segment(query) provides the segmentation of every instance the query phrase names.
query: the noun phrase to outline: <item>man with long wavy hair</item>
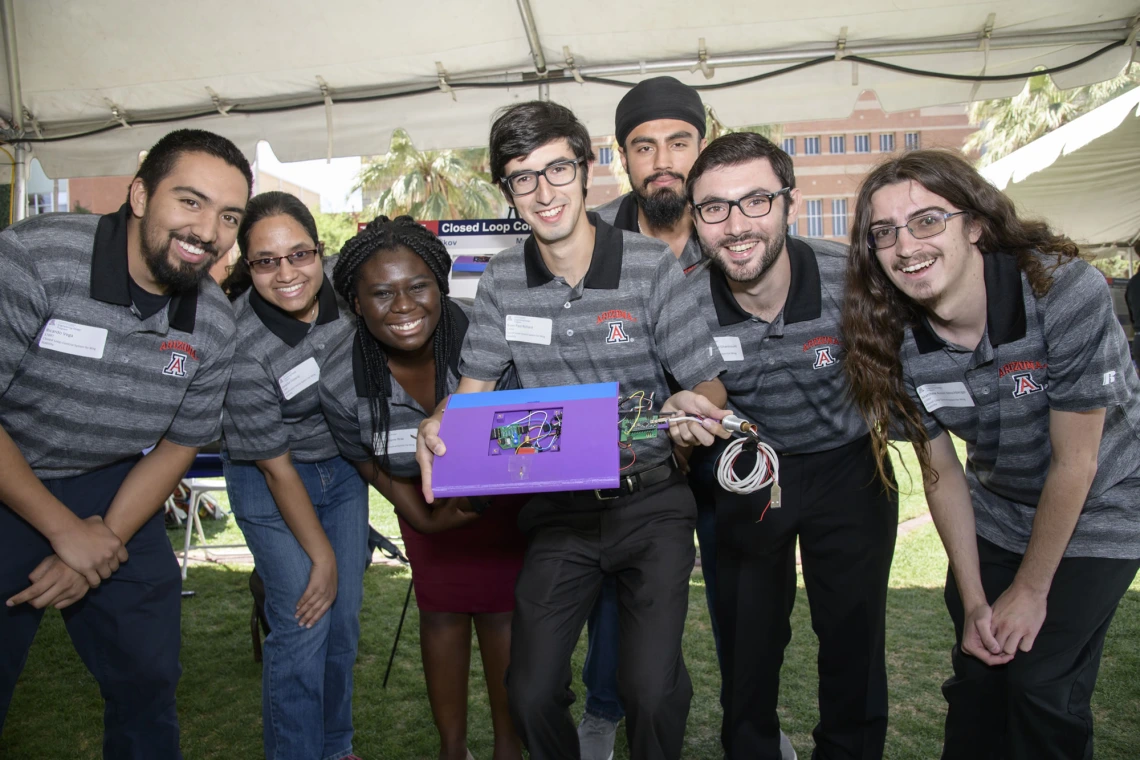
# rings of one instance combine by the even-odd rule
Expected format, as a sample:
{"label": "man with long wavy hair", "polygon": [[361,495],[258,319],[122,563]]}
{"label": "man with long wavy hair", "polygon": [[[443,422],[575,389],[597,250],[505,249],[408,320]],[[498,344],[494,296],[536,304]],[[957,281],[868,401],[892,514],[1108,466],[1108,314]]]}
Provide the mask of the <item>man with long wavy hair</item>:
{"label": "man with long wavy hair", "polygon": [[[1077,245],[1040,222],[1019,218],[1010,200],[986,182],[960,154],[916,150],[887,160],[867,176],[857,198],[843,324],[848,350],[846,367],[855,401],[869,423],[880,469],[886,467],[890,435],[901,435],[915,444],[930,508],[950,560],[945,599],[956,631],[952,676],[942,687],[948,703],[943,758],[1073,759],[1093,757],[1090,703],[1107,627],[1140,562],[1140,385],[1103,276],[1078,258]],[[964,439],[968,447],[964,472],[947,431]]]}

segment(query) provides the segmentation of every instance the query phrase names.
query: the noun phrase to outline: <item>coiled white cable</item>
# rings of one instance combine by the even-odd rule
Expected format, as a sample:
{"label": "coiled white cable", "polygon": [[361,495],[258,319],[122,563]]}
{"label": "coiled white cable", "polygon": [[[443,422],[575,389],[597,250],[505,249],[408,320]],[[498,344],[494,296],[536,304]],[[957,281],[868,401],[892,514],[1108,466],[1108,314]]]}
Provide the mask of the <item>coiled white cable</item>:
{"label": "coiled white cable", "polygon": [[[758,440],[755,425],[731,413],[720,421],[723,427],[733,432],[749,436],[736,438],[730,442],[717,460],[717,476],[719,484],[727,491],[738,494],[751,494],[772,484],[770,507],[780,508],[779,463],[777,454],[769,445]],[[755,443],[757,449],[755,462],[751,471],[743,477],[738,477],[733,468],[745,445],[750,441]]]}

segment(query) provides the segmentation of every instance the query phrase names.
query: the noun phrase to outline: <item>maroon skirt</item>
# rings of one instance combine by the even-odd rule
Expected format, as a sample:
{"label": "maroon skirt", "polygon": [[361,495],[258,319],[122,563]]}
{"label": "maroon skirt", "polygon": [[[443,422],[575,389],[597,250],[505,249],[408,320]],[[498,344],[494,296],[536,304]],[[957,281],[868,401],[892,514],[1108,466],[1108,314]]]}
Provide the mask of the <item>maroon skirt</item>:
{"label": "maroon skirt", "polygon": [[473,614],[508,612],[514,610],[514,586],[524,558],[526,541],[517,524],[519,512],[530,496],[495,497],[480,518],[463,527],[432,534],[419,533],[400,517],[399,521],[406,554],[410,561],[417,605],[421,611]]}

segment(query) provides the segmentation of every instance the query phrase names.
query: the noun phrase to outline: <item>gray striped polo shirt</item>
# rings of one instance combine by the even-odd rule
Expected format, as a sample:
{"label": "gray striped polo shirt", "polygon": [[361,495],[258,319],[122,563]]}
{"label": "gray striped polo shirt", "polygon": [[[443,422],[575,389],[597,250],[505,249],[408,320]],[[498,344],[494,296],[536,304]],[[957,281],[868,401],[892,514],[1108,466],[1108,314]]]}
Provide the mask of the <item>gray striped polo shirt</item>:
{"label": "gray striped polo shirt", "polygon": [[[319,384],[321,404],[333,438],[342,456],[352,461],[367,461],[371,456],[372,420],[359,337],[354,329],[333,347],[325,362]],[[419,477],[419,468],[415,458],[415,443],[418,426],[433,410],[426,410],[390,375],[383,401],[388,405],[389,423],[387,433],[388,473],[398,477]],[[456,323],[458,347],[467,328],[467,317],[461,304],[449,298],[448,304]],[[450,356],[447,393],[452,392],[458,384],[458,349]],[[375,444],[376,455],[380,457],[385,442],[380,441]]]}
{"label": "gray striped polo shirt", "polygon": [[867,425],[850,399],[842,364],[845,354],[840,328],[847,254],[847,247],[830,241],[787,237],[787,252],[792,274],[785,306],[770,324],[744,310],[736,300],[722,271],[713,264],[699,267],[689,278],[700,297],[701,310],[728,369],[721,377],[728,393],[729,406],[758,425],[760,438],[781,454],[812,453],[834,449],[867,434]]}
{"label": "gray striped polo shirt", "polygon": [[225,444],[230,457],[237,460],[266,460],[288,452],[296,462],[311,463],[334,458],[339,452],[321,410],[318,383],[329,353],[355,326],[355,319],[336,295],[331,282],[332,261],[325,263],[325,277],[318,294],[319,310],[316,320],[310,324],[297,320],[266,301],[252,287],[235,301],[237,335],[233,371],[224,405],[223,426]]}
{"label": "gray striped polo shirt", "polygon": [[[639,222],[637,200],[635,195],[631,192],[615,199],[593,210],[602,220],[618,229],[637,233],[641,233]],[[703,255],[695,227],[678,260],[685,274],[691,274],[703,260]]]}
{"label": "gray striped polo shirt", "polygon": [[[721,374],[725,369],[704,320],[694,319],[698,306],[695,292],[686,286],[682,269],[667,244],[635,233],[619,231],[591,212],[588,219],[597,229],[590,267],[582,281],[571,288],[563,278],[552,275],[541,258],[534,237],[493,257],[480,281],[470,325],[461,355],[460,375],[480,380],[498,379],[513,363],[523,388],[618,381],[623,397],[641,391],[653,396],[655,410],[670,396],[667,375],[671,375],[680,387],[690,389]],[[671,454],[670,438],[663,433],[654,438],[634,441],[632,449],[622,448],[621,463],[631,475],[663,463]]]}
{"label": "gray striped polo shirt", "polygon": [[[983,255],[987,301],[987,330],[973,352],[944,341],[924,322],[906,331],[901,348],[904,382],[919,411],[931,440],[947,429],[967,442],[966,476],[972,496],[978,535],[1010,551],[1024,554],[1050,463],[1049,412],[1106,409],[1096,475],[1065,555],[1071,557],[1140,558],[1140,384],[1103,275],[1080,259],[1056,268],[1052,290],[1039,300],[1010,254]],[[1055,264],[1053,257],[1041,256],[1046,267]]]}
{"label": "gray striped polo shirt", "polygon": [[232,309],[219,287],[207,278],[197,288],[174,295],[168,305],[145,319],[138,318],[130,297],[127,251],[127,205],[111,215],[47,215],[26,220],[0,233],[0,394],[0,421],[39,479],[77,476],[138,454],[164,438],[176,444],[198,448],[218,439],[222,402],[231,367],[235,326]]}

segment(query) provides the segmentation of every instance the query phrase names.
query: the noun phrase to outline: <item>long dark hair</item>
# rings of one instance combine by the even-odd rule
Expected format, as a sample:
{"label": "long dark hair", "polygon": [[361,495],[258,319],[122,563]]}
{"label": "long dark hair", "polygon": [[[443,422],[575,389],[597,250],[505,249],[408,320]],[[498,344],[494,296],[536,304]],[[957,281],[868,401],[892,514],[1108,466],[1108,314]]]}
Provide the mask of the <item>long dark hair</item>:
{"label": "long dark hair", "polygon": [[237,241],[241,255],[221,285],[229,300],[233,301],[252,286],[252,279],[247,259],[250,232],[256,223],[266,218],[281,215],[291,216],[303,228],[319,248],[320,244],[314,216],[299,198],[287,193],[278,191],[270,191],[253,196],[248,203],[237,233]]}
{"label": "long dark hair", "polygon": [[[448,277],[451,267],[451,259],[445,247],[434,234],[408,216],[400,216],[393,220],[381,215],[343,246],[333,272],[333,286],[355,314],[358,306],[357,287],[360,267],[375,255],[401,247],[409,249],[423,260],[435,277],[440,293],[440,317],[432,336],[435,367],[435,400],[437,404],[448,394],[448,358],[456,347],[457,337],[456,326],[448,305]],[[361,346],[368,393],[373,444],[383,438],[382,454],[378,455],[372,446],[372,462],[381,470],[388,470],[388,439],[389,417],[387,400],[390,383],[390,372],[384,347],[368,330],[363,319],[357,314],[357,339]]]}
{"label": "long dark hair", "polygon": [[[918,409],[904,389],[900,351],[905,329],[920,319],[920,307],[900,292],[883,271],[869,242],[873,194],[885,186],[912,180],[965,213],[965,224],[973,224],[981,231],[977,246],[984,254],[1013,256],[1038,298],[1044,296],[1052,286],[1052,270],[1080,254],[1075,242],[1051,230],[1043,221],[1019,219],[1012,201],[986,181],[961,154],[939,150],[914,150],[886,160],[869,173],[860,187],[855,206],[842,326],[847,352],[845,366],[853,401],[869,425],[879,476],[891,488],[891,481],[885,468],[892,423],[915,447],[925,485],[931,485],[938,479],[931,466],[927,437]],[[1055,255],[1056,262],[1047,267],[1034,252]]]}

